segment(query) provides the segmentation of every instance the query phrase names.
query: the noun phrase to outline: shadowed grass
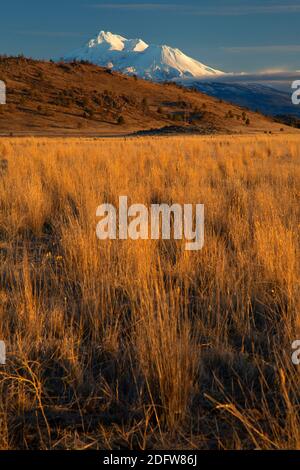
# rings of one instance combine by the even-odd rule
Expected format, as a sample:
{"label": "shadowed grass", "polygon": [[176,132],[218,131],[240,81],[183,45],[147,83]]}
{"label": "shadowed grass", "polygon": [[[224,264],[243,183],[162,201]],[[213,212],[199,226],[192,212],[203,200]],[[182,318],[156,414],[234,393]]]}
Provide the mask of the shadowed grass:
{"label": "shadowed grass", "polygon": [[[116,139],[112,140],[74,139],[9,139],[0,141],[0,157],[8,162],[0,178],[0,336],[7,344],[8,358],[6,366],[0,368],[0,449],[59,448],[126,448],[283,449],[300,447],[299,424],[299,369],[291,364],[291,344],[300,334],[299,311],[299,238],[300,154],[299,137],[287,136]],[[205,203],[205,247],[199,252],[185,252],[184,241],[99,241],[96,237],[96,207],[106,201],[117,206],[119,195],[128,195],[129,203]]]}

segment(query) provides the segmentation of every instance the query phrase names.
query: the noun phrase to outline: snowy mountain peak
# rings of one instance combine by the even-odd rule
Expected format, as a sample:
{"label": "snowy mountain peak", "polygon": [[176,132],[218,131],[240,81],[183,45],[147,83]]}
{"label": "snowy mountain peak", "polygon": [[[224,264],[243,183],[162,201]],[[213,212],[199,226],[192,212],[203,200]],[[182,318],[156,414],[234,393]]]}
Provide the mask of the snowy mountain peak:
{"label": "snowy mountain peak", "polygon": [[89,47],[96,47],[96,46],[101,44],[105,44],[109,46],[110,50],[123,50],[124,46],[124,42],[126,39],[121,36],[117,35],[115,35],[109,32],[101,31],[97,36],[89,41],[88,44]]}
{"label": "snowy mountain peak", "polygon": [[145,42],[140,39],[127,39],[119,35],[109,32],[101,31],[96,37],[90,40],[86,45],[90,48],[94,48],[100,45],[111,51],[133,51],[140,52],[146,49],[148,46]]}
{"label": "snowy mountain peak", "polygon": [[88,61],[97,65],[105,66],[123,73],[131,74],[135,74],[139,77],[158,81],[165,80],[171,80],[179,78],[198,78],[206,76],[211,76],[222,75],[223,73],[217,70],[211,68],[191,58],[178,49],[170,47],[166,45],[149,45],[141,39],[127,39],[122,36],[109,32],[101,31],[95,38],[91,39],[86,45],[65,56],[63,59],[67,61],[76,60],[81,60]]}

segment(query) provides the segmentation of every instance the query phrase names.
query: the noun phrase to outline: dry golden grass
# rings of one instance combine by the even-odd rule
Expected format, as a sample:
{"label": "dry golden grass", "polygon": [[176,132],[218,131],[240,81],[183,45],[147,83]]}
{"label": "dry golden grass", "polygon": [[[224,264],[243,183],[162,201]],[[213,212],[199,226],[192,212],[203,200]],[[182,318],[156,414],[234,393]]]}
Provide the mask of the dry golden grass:
{"label": "dry golden grass", "polygon": [[[283,449],[300,447],[299,368],[291,364],[291,342],[300,336],[299,255],[300,138],[288,136],[92,140],[88,139],[10,139],[0,141],[0,157],[9,163],[0,168],[0,338],[6,341],[8,353],[7,365],[0,368],[0,449],[121,448]],[[131,202],[150,204],[154,202],[205,203],[205,248],[198,252],[185,252],[184,241],[99,241],[96,237],[96,207],[103,202],[118,204],[118,195],[128,195]]]}

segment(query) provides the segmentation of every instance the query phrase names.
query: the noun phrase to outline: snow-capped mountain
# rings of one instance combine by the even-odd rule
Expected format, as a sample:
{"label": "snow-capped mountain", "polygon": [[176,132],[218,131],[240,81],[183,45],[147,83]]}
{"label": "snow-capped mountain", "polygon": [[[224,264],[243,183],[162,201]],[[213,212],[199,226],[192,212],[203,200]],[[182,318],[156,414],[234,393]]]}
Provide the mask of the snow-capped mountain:
{"label": "snow-capped mountain", "polygon": [[135,75],[139,77],[155,81],[174,81],[187,87],[191,87],[212,96],[271,115],[287,114],[299,116],[300,110],[291,104],[290,93],[288,89],[282,90],[268,83],[268,74],[264,80],[265,84],[261,83],[263,76],[259,74],[251,78],[248,83],[244,74],[227,74],[203,64],[189,57],[179,50],[165,45],[149,45],[141,39],[127,39],[122,36],[108,32],[101,31],[97,36],[78,49],[61,58],[65,61],[85,61],[130,75]]}
{"label": "snow-capped mountain", "polygon": [[222,75],[224,73],[209,67],[189,57],[179,50],[165,45],[148,45],[141,39],[127,39],[121,36],[107,32],[101,31],[97,36],[89,41],[82,47],[64,56],[62,60],[69,61],[75,60],[79,61],[83,60],[124,73],[158,81],[165,80],[209,77]]}

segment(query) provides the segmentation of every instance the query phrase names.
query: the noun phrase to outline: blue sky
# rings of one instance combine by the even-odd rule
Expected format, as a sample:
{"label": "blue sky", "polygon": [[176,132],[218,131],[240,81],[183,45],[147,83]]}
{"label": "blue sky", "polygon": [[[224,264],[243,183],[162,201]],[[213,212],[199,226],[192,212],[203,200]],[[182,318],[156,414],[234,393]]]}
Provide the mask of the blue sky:
{"label": "blue sky", "polygon": [[287,70],[300,70],[300,0],[159,0],[140,1],[120,0],[116,1],[104,0],[12,0],[1,4],[0,54],[16,54],[21,53],[36,58],[46,58],[57,57],[81,45],[100,30],[105,30],[120,34],[126,37],[142,37],[147,43],[166,44],[179,48],[189,55],[213,67],[230,72],[247,72]]}

